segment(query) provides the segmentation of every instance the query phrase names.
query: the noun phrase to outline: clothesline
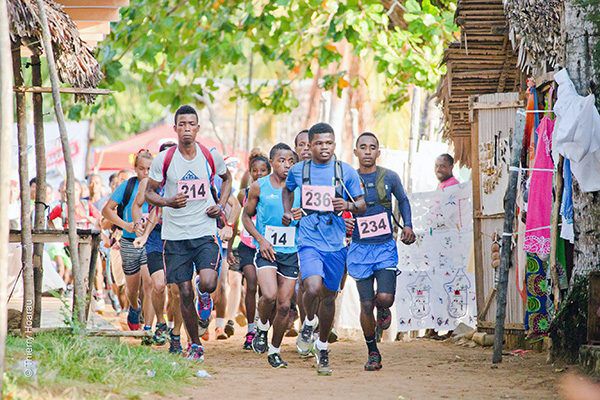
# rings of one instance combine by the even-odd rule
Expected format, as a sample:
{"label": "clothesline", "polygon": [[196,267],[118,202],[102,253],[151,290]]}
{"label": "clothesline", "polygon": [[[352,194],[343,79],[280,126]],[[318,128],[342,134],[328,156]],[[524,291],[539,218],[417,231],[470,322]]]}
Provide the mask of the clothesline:
{"label": "clothesline", "polygon": [[[509,233],[506,232],[502,233],[502,236],[516,236],[535,231],[547,229],[549,229],[553,227],[550,225],[547,226],[534,228],[519,232],[515,232]],[[561,226],[562,224],[563,223],[559,223],[558,226]]]}
{"label": "clothesline", "polygon": [[511,166],[509,167],[509,171],[519,172],[522,171],[529,171],[548,172],[554,172],[554,169],[538,168],[527,168]]}

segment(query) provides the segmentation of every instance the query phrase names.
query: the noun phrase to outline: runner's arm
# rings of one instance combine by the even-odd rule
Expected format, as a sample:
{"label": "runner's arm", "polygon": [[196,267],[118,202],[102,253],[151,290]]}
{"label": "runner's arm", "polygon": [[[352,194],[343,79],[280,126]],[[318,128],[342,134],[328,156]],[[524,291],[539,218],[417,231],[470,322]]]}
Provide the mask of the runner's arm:
{"label": "runner's arm", "polygon": [[405,227],[409,227],[412,228],[412,218],[410,202],[401,182],[399,177],[396,175],[394,178],[394,184],[392,185],[394,197],[397,199],[400,213]]}
{"label": "runner's arm", "polygon": [[221,209],[224,209],[231,195],[232,187],[232,177],[230,171],[227,169],[224,175],[219,175],[223,181],[221,187],[221,197],[218,203]]}
{"label": "runner's arm", "polygon": [[133,222],[128,223],[118,216],[117,212],[117,208],[118,204],[111,197],[105,205],[102,210],[102,216],[112,223],[112,224],[117,226],[129,232],[134,233],[134,226]]}
{"label": "runner's arm", "polygon": [[[142,220],[143,216],[142,208],[145,201],[145,192],[148,181],[148,178],[144,178],[139,184],[137,193],[132,205],[132,219],[137,230],[138,225],[143,224]],[[144,229],[142,226],[142,233]]]}

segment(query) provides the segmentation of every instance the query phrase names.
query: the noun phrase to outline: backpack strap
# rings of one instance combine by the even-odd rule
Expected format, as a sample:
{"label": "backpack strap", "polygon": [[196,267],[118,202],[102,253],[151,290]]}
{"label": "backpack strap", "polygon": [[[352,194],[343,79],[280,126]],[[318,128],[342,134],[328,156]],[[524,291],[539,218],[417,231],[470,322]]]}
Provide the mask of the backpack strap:
{"label": "backpack strap", "polygon": [[117,207],[117,213],[120,218],[123,219],[125,209],[129,203],[131,199],[134,188],[137,181],[137,177],[135,176],[128,179],[127,183],[123,197],[121,201]]}
{"label": "backpack strap", "polygon": [[213,186],[214,184],[214,179],[216,170],[215,167],[214,159],[211,152],[210,151],[207,147],[199,143],[197,143],[199,146],[210,168],[209,175],[210,179],[209,177],[210,185]]}
{"label": "backpack strap", "polygon": [[310,172],[310,168],[311,160],[306,160],[303,162],[302,177],[302,184],[305,185],[310,185],[311,183]]}
{"label": "backpack strap", "polygon": [[166,183],[167,179],[167,172],[175,152],[177,148],[177,146],[172,146],[166,150],[165,159],[164,157],[163,164],[162,172],[163,176],[163,179],[161,183],[161,187],[164,187]]}
{"label": "backpack strap", "polygon": [[385,178],[387,171],[385,168],[377,166],[376,187],[378,195],[379,203],[388,210],[392,210],[392,206],[391,195],[389,198],[387,191],[385,183]]}
{"label": "backpack strap", "polygon": [[343,195],[344,191],[342,186],[344,177],[343,171],[342,162],[334,158],[334,181],[336,189],[335,188],[335,193],[336,197],[341,198],[345,197]]}

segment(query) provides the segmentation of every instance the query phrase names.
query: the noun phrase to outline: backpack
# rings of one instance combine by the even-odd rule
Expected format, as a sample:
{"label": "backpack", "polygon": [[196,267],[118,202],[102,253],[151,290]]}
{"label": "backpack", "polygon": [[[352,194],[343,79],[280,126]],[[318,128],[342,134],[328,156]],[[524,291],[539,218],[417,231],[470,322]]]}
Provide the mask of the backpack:
{"label": "backpack", "polygon": [[[382,167],[376,166],[376,181],[374,186],[377,191],[378,196],[378,200],[375,202],[367,202],[368,207],[377,204],[381,205],[388,210],[392,210],[392,203],[391,194],[389,197],[388,195],[385,183],[385,177],[388,170]],[[363,183],[366,190],[373,187],[367,185]]]}
{"label": "backpack", "polygon": [[121,202],[117,206],[117,214],[122,220],[124,215],[124,211],[126,207],[129,203],[131,199],[135,185],[137,181],[137,177],[132,177],[128,179],[124,194]]}
{"label": "backpack", "polygon": [[[212,196],[216,204],[218,202],[218,198],[216,190],[214,184],[215,170],[216,172],[215,166],[214,159],[209,149],[205,146],[197,142],[198,145],[207,162],[208,166],[210,188]],[[166,183],[167,179],[167,172],[172,160],[176,150],[177,150],[177,146],[172,146],[166,150],[166,154],[163,162],[163,166],[162,170],[163,174],[163,179],[161,185],[163,188]]]}
{"label": "backpack", "polygon": [[[343,190],[342,185],[337,183],[343,183],[344,176],[343,173],[342,162],[338,160],[334,156],[334,172],[335,194],[335,198],[343,198]],[[302,185],[310,185],[311,183],[310,170],[311,160],[306,160],[308,161],[304,161],[302,172]],[[308,215],[315,213],[322,215],[323,214],[328,214],[328,212],[324,212],[313,210],[305,210],[305,213]]]}

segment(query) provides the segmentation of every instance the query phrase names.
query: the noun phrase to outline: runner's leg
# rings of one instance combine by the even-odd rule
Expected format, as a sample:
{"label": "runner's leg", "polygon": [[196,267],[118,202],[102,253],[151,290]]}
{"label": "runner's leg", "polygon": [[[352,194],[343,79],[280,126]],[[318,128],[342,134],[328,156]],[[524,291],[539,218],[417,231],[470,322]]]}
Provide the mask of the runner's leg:
{"label": "runner's leg", "polygon": [[253,340],[252,345],[253,350],[258,353],[265,353],[268,349],[268,343],[267,334],[269,329],[272,324],[271,318],[276,305],[277,295],[277,271],[276,267],[268,266],[264,266],[257,269],[258,284],[260,288],[261,294],[258,304],[258,310],[257,331],[256,335]]}
{"label": "runner's leg", "polygon": [[177,284],[181,300],[180,305],[181,312],[184,323],[192,344],[200,345],[200,340],[198,334],[198,317],[194,302],[194,289],[191,281],[185,281]]}
{"label": "runner's leg", "polygon": [[336,304],[335,304],[337,293],[329,290],[324,286],[321,287],[320,302],[318,311],[319,323],[319,340],[325,344],[328,340],[329,334],[333,326]]}
{"label": "runner's leg", "polygon": [[254,330],[255,325],[256,307],[257,281],[257,277],[256,268],[253,264],[243,266],[243,273],[245,278],[246,284],[246,290],[245,297],[244,301],[246,310],[246,316],[248,324],[248,331]]}
{"label": "runner's leg", "polygon": [[142,265],[141,270],[142,289],[144,294],[143,304],[142,304],[144,320],[144,324],[151,327],[155,316],[155,312],[153,302],[153,283],[149,273],[148,266],[146,265]]}
{"label": "runner's leg", "polygon": [[164,272],[163,269],[155,272],[151,275],[153,287],[152,304],[153,302],[154,310],[156,315],[157,323],[161,324],[166,322],[164,317],[165,307],[165,295],[166,293],[165,288],[166,288]]}
{"label": "runner's leg", "polygon": [[287,328],[291,299],[295,289],[296,279],[287,278],[277,273],[277,283],[278,287],[277,290],[276,315],[273,324],[273,333],[271,343],[273,347],[279,349],[284,335]]}

